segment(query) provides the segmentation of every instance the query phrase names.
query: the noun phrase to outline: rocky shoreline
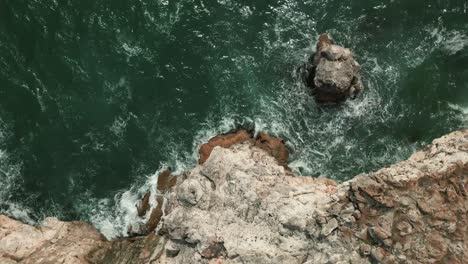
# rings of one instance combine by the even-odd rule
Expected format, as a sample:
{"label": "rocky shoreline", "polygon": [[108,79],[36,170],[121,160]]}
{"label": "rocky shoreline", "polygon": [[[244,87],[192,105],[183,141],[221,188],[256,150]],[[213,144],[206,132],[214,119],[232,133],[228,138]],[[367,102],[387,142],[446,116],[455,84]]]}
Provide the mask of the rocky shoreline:
{"label": "rocky shoreline", "polygon": [[[295,176],[275,157],[276,152],[261,145],[272,146],[265,139],[242,135],[228,138],[242,139],[227,142],[225,137],[210,142],[208,157],[195,168],[175,177],[168,173],[158,181],[160,215],[154,224],[156,230],[147,235],[108,241],[94,228],[83,222],[62,222],[49,217],[37,228],[0,215],[0,263],[466,263],[468,244],[468,192],[468,130],[451,133],[436,140],[422,151],[416,153],[406,160],[373,173],[359,175],[349,181],[339,184],[331,180]],[[149,217],[149,206],[141,217]]]}

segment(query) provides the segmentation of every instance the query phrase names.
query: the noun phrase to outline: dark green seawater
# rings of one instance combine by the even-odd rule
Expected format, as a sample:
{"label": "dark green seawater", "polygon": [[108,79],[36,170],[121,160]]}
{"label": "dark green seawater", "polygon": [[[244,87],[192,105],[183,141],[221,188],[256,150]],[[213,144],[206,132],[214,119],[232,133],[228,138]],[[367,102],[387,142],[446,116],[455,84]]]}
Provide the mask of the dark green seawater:
{"label": "dark green seawater", "polygon": [[[90,221],[110,237],[123,235],[128,224],[135,221],[134,201],[151,187],[157,170],[169,165],[179,172],[196,164],[198,145],[213,136],[241,125],[283,137],[292,151],[290,165],[298,174],[347,180],[360,173],[368,172],[404,159],[436,137],[468,126],[468,3],[464,0],[397,0],[393,1],[309,0],[297,1],[185,0],[0,0],[0,212],[31,222],[53,215],[65,220],[78,219]],[[361,65],[365,91],[361,97],[340,107],[320,110],[308,93],[296,71],[312,52],[319,33],[329,32],[338,43],[354,50]]]}

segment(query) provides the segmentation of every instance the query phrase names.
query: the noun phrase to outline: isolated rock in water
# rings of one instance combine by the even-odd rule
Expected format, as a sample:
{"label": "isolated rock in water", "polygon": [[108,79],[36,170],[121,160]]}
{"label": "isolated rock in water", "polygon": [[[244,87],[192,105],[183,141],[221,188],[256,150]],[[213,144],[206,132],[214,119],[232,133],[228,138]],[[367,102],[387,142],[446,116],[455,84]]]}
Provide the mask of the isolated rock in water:
{"label": "isolated rock in water", "polygon": [[362,91],[363,87],[360,75],[360,65],[354,58],[351,51],[348,49],[337,45],[325,34],[321,34],[316,48],[316,52],[313,56],[311,61],[307,64],[306,83],[312,90],[317,102],[322,103],[336,103],[341,102],[349,98],[354,98]]}

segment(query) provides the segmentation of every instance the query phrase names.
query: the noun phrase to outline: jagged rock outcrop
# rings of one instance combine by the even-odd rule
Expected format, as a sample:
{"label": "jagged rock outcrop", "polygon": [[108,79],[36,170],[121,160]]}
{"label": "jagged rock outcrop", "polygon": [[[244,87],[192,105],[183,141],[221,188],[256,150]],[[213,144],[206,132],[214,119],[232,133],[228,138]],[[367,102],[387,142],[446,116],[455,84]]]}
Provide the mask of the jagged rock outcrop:
{"label": "jagged rock outcrop", "polygon": [[[164,207],[165,199],[165,194],[171,191],[175,185],[177,181],[177,176],[173,175],[170,170],[165,170],[158,175],[156,190],[157,190],[157,193],[148,192],[141,200],[136,206],[139,217],[147,219],[146,223],[135,230],[130,228],[128,233],[132,235],[143,235],[148,234],[154,231],[158,226],[163,216],[168,210]],[[153,209],[150,202],[152,195],[157,205]]]}
{"label": "jagged rock outcrop", "polygon": [[[210,156],[215,147],[229,148],[235,145],[248,142],[265,151],[277,161],[284,168],[289,169],[287,165],[289,152],[283,140],[279,138],[271,136],[265,133],[261,132],[255,137],[246,130],[238,130],[223,135],[219,135],[211,139],[200,147],[199,152],[199,164],[203,164]],[[163,215],[167,213],[168,207],[165,206],[167,199],[167,193],[171,192],[177,181],[178,176],[172,174],[169,169],[158,175],[156,193],[146,193],[137,206],[138,216],[147,219],[145,224],[138,227],[134,230],[130,227],[129,234],[134,235],[143,235],[154,231],[159,225]],[[153,209],[150,204],[150,199],[155,199],[157,205]]]}
{"label": "jagged rock outcrop", "polygon": [[[340,253],[340,255],[349,255],[355,252],[352,248],[344,247],[336,234],[330,234],[337,228],[329,225],[322,229],[315,220],[327,212],[328,206],[333,200],[332,194],[337,185],[331,181],[306,177],[288,176],[284,168],[278,165],[276,160],[250,142],[247,142],[227,149],[218,147],[213,150],[212,154],[203,166],[199,166],[186,174],[177,186],[169,205],[171,213],[164,218],[165,224],[173,251],[179,251],[175,257],[167,260],[176,263],[204,263],[211,259],[221,259],[226,263],[303,263],[308,259],[310,253],[314,253],[312,260],[318,260],[322,257],[318,252]],[[356,252],[355,256],[358,260],[360,257]],[[324,254],[323,258],[330,257]],[[319,241],[329,241],[324,243]]]}
{"label": "jagged rock outcrop", "polygon": [[[468,235],[468,130],[453,133],[436,140],[424,150],[416,153],[407,160],[373,173],[360,175],[340,185],[331,180],[295,176],[279,165],[277,160],[250,140],[227,148],[214,147],[205,163],[178,176],[176,184],[172,178],[166,178],[163,182],[172,182],[164,194],[164,214],[159,225],[158,234],[109,242],[104,240],[96,231],[85,224],[81,224],[82,232],[75,232],[77,223],[56,222],[46,234],[63,234],[54,236],[41,234],[34,228],[12,220],[0,221],[0,263],[50,263],[58,259],[77,255],[77,263],[323,263],[467,263]],[[39,256],[43,257],[42,262],[34,262]]]}
{"label": "jagged rock outcrop", "polygon": [[453,133],[435,141],[427,150],[416,153],[410,159],[374,173],[361,175],[350,181],[338,185],[331,180],[291,176],[266,153],[249,142],[229,148],[215,148],[206,163],[186,173],[178,183],[169,204],[171,212],[163,219],[170,240],[168,246],[171,257],[163,256],[162,263],[277,263],[466,263],[465,252],[468,248],[467,212],[468,204],[468,131]]}
{"label": "jagged rock outcrop", "polygon": [[83,222],[63,222],[53,218],[47,218],[37,227],[28,225],[7,217],[0,215],[0,264],[53,264],[57,263],[74,264],[130,264],[149,263],[161,257],[167,238],[152,234],[142,237],[135,237],[113,241],[108,241],[92,226]]}
{"label": "jagged rock outcrop", "polygon": [[305,79],[307,86],[311,88],[317,102],[322,104],[326,104],[342,102],[348,98],[355,98],[363,89],[360,74],[360,65],[354,58],[352,52],[348,49],[337,45],[331,40],[327,34],[321,34],[316,47],[316,52],[311,58],[306,66]]}

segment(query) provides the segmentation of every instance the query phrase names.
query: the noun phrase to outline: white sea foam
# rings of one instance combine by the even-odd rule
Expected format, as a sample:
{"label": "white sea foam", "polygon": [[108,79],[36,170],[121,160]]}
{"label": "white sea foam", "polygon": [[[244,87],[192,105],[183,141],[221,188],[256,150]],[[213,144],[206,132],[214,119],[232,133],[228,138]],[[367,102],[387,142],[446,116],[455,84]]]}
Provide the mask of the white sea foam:
{"label": "white sea foam", "polygon": [[445,36],[445,40],[443,45],[442,48],[450,55],[454,55],[461,51],[466,47],[468,46],[468,36],[458,31],[451,31]]}
{"label": "white sea foam", "polygon": [[[21,171],[22,164],[14,160],[7,151],[0,149],[0,213],[8,215],[16,219],[29,223],[34,223],[31,217],[31,211],[27,208],[20,204],[11,200],[12,194],[20,190],[22,186]],[[7,139],[6,138],[8,133],[4,129],[0,129],[0,143]],[[0,127],[4,128],[4,123],[0,118]]]}
{"label": "white sea foam", "polygon": [[91,213],[90,222],[104,234],[109,239],[127,236],[130,229],[137,230],[140,225],[144,224],[147,220],[138,217],[137,206],[138,202],[144,195],[147,192],[151,189],[148,185],[155,181],[151,180],[155,175],[151,175],[148,179],[147,183],[139,188],[135,186],[128,190],[117,193],[113,198],[113,200],[109,199],[94,200],[95,206]]}
{"label": "white sea foam", "polygon": [[464,105],[450,103],[448,104],[450,108],[458,112],[458,116],[460,120],[464,123],[465,128],[468,127],[468,106]]}
{"label": "white sea foam", "polygon": [[457,30],[448,30],[441,25],[427,30],[430,34],[433,41],[433,45],[431,46],[431,50],[437,49],[441,49],[449,55],[454,55],[463,50],[468,46],[468,36],[464,33]]}

